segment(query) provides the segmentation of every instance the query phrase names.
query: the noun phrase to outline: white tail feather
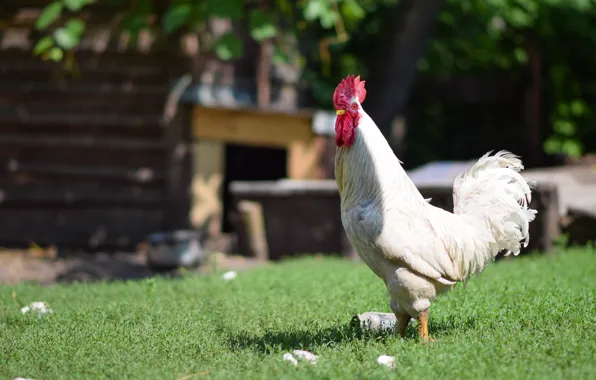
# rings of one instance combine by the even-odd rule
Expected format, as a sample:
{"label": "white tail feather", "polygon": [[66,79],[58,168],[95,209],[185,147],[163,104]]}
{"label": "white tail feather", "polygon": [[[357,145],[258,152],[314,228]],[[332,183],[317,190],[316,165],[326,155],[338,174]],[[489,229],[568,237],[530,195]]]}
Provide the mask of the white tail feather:
{"label": "white tail feather", "polygon": [[522,242],[525,248],[529,242],[529,224],[535,217],[537,211],[527,207],[531,201],[531,188],[533,184],[529,184],[519,173],[524,167],[518,156],[506,151],[499,151],[495,155],[485,154],[472,168],[458,176],[454,184],[454,213],[477,225],[486,226],[492,238],[485,250],[480,250],[474,253],[469,259],[474,262],[467,263],[469,267],[483,267],[488,259],[492,259],[500,252],[504,250],[515,255],[519,254]]}

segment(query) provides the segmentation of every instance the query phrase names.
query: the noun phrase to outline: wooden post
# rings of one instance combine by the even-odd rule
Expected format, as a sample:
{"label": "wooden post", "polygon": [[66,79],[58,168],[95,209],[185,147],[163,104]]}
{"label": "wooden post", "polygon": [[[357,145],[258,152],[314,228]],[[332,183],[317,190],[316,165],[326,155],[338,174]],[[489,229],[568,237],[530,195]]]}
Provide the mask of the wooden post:
{"label": "wooden post", "polygon": [[538,205],[537,207],[538,215],[536,219],[533,223],[536,223],[540,226],[539,235],[540,242],[538,248],[544,253],[552,253],[554,246],[553,241],[557,239],[560,235],[560,229],[559,224],[560,220],[559,213],[559,194],[557,184],[541,183],[536,189]]}
{"label": "wooden post", "polygon": [[224,178],[225,166],[225,144],[217,140],[201,139],[194,150],[193,189],[192,224],[196,227],[205,227],[211,236],[217,236],[221,234],[223,211],[222,195],[223,191],[222,186]]}
{"label": "wooden post", "polygon": [[536,35],[530,32],[526,36],[526,49],[528,57],[528,71],[529,83],[526,89],[525,96],[525,108],[526,139],[528,146],[528,154],[525,160],[529,166],[537,166],[541,163],[542,151],[541,115],[541,103],[542,59],[539,44]]}
{"label": "wooden post", "polygon": [[[257,99],[258,107],[262,109],[269,107],[271,96],[271,77],[270,79],[271,66],[274,49],[273,40],[270,38],[261,42],[259,46],[260,49],[256,75],[257,81]],[[260,0],[259,8],[265,13],[268,13],[270,8],[269,0]]]}
{"label": "wooden post", "polygon": [[259,108],[264,109],[269,106],[271,97],[270,75],[270,69],[274,46],[271,40],[265,40],[260,45],[260,54],[257,72],[257,96]]}
{"label": "wooden post", "polygon": [[187,229],[191,227],[190,219],[191,201],[192,165],[191,146],[191,113],[190,106],[186,105],[179,105],[177,114],[172,121],[166,126],[165,138],[168,148],[166,167],[167,171],[166,178],[166,193],[165,216],[163,224],[166,230],[179,229]]}
{"label": "wooden post", "polygon": [[250,201],[240,201],[238,204],[238,208],[246,234],[251,254],[259,260],[264,261],[269,260],[268,246],[267,241],[264,217],[262,205],[258,202]]}

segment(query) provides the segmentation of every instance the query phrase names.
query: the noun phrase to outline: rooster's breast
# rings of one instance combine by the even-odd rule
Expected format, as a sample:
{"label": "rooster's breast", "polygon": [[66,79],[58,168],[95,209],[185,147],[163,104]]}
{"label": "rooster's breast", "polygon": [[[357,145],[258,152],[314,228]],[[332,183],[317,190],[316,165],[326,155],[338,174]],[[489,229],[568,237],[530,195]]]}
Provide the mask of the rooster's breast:
{"label": "rooster's breast", "polygon": [[342,207],[341,219],[346,233],[351,244],[355,250],[362,259],[379,277],[383,278],[390,264],[382,255],[377,252],[378,248],[377,243],[379,237],[383,229],[383,218],[380,205],[373,200],[365,199],[357,202],[349,207]]}

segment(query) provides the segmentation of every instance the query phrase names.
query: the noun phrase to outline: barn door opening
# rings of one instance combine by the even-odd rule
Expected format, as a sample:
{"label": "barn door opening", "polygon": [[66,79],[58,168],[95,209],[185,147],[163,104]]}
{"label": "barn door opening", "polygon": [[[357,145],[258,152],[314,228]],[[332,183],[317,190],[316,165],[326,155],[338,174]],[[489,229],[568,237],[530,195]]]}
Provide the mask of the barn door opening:
{"label": "barn door opening", "polygon": [[280,148],[258,147],[230,144],[226,144],[225,151],[225,170],[223,186],[223,224],[222,228],[223,232],[231,232],[233,229],[233,223],[231,215],[233,205],[231,203],[231,194],[229,190],[229,184],[233,181],[248,181],[277,180],[287,177],[287,154],[286,149]]}

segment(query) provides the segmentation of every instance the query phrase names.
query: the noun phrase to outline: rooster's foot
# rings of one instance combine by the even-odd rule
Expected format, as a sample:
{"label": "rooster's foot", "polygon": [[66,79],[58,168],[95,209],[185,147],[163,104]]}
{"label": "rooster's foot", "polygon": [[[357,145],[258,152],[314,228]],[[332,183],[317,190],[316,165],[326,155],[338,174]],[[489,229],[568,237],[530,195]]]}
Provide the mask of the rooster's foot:
{"label": "rooster's foot", "polygon": [[432,339],[429,337],[428,330],[428,310],[424,310],[426,311],[421,312],[418,317],[418,332],[419,338],[422,342],[427,343],[436,341],[436,339]]}

